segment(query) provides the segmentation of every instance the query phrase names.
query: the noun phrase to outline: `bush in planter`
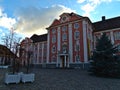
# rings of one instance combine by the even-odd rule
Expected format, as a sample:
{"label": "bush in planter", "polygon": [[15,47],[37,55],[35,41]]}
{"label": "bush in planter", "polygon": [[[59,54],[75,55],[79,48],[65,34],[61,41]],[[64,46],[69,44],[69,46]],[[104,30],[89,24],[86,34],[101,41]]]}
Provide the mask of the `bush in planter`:
{"label": "bush in planter", "polygon": [[89,71],[93,74],[98,76],[111,77],[119,77],[120,75],[120,59],[119,59],[117,54],[118,52],[118,47],[113,45],[112,44],[108,37],[107,37],[105,33],[101,36],[101,38],[97,40],[96,50],[94,50],[92,58],[90,70]]}
{"label": "bush in planter", "polygon": [[27,62],[26,73],[24,74],[22,74],[22,79],[21,77],[22,82],[25,82],[23,83],[28,82],[33,82],[35,77],[35,74],[31,73],[29,73],[30,65],[30,61],[32,53],[33,52],[29,51],[27,53]]}

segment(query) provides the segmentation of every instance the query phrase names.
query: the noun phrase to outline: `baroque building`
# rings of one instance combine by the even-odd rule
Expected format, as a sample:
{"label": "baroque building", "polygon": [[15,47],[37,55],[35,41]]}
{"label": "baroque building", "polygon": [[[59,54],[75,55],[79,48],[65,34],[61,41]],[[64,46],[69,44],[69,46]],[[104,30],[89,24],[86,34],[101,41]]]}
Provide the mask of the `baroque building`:
{"label": "baroque building", "polygon": [[[98,37],[99,39],[103,32],[106,32],[113,44],[117,44],[116,45],[120,43],[120,21],[120,17],[117,17],[109,19],[105,19],[105,17],[102,17],[102,20],[97,22],[92,23],[90,19],[88,17],[84,17],[74,13],[65,13],[61,14],[59,19],[55,19],[52,23],[48,28],[46,28],[48,33],[43,35],[34,35],[29,38],[27,38],[21,42],[21,47],[24,48],[23,56],[22,57],[23,61],[25,61],[27,57],[27,52],[30,51],[32,52],[31,60],[31,64],[34,64],[35,66],[51,68],[75,68],[77,67],[82,68],[86,68],[88,67],[90,58],[94,49],[95,49],[96,44],[96,40]],[[24,45],[23,43],[24,41]],[[24,59],[23,57],[24,55]]]}

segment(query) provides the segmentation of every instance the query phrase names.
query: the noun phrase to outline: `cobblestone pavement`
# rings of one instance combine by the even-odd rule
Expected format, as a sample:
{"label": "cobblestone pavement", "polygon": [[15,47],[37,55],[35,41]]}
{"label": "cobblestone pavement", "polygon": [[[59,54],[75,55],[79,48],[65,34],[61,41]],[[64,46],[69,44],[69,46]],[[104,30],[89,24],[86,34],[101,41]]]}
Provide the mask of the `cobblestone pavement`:
{"label": "cobblestone pavement", "polygon": [[8,85],[4,84],[4,77],[6,70],[4,69],[0,69],[0,90],[120,90],[120,79],[101,78],[101,77],[90,76],[87,71],[82,70],[78,69],[34,69],[31,71],[35,73],[35,81],[32,83],[28,83],[10,84]]}

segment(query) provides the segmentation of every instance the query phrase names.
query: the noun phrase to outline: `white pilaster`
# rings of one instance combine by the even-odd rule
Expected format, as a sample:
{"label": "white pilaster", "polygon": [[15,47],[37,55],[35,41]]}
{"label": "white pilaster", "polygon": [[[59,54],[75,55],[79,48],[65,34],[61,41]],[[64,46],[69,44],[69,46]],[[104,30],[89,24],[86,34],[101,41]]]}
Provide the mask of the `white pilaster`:
{"label": "white pilaster", "polygon": [[48,29],[47,40],[47,63],[49,63],[49,51],[50,45],[49,47],[50,43],[50,36],[49,31]]}
{"label": "white pilaster", "polygon": [[67,66],[69,69],[69,56],[68,54],[68,59]]}
{"label": "white pilaster", "polygon": [[39,49],[40,45],[39,44],[41,43],[38,43],[37,46],[37,65],[39,62]]}
{"label": "white pilaster", "polygon": [[68,28],[69,40],[69,52],[70,56],[69,54],[70,58],[69,56],[70,63],[74,62],[72,61],[73,59],[73,49],[72,45],[73,47],[72,42],[73,44],[72,40],[72,36],[73,38],[72,33],[72,24],[69,24]]}
{"label": "white pilaster", "polygon": [[43,65],[43,61],[44,51],[44,41],[42,44],[42,54],[41,52],[42,56],[41,54],[42,58],[41,60],[42,62]]}
{"label": "white pilaster", "polygon": [[88,62],[88,54],[87,41],[87,25],[86,21],[83,21],[83,40],[84,52],[84,61],[85,63]]}
{"label": "white pilaster", "polygon": [[64,57],[64,65],[66,68],[66,54]]}
{"label": "white pilaster", "polygon": [[110,31],[110,35],[112,44],[114,44],[114,40],[113,31]]}
{"label": "white pilaster", "polygon": [[[61,39],[60,34],[60,27],[58,27],[57,32],[57,45],[58,51],[57,49],[59,55],[60,47],[61,42],[60,44]],[[56,67],[58,67],[59,60],[59,56],[57,54],[57,60]]]}

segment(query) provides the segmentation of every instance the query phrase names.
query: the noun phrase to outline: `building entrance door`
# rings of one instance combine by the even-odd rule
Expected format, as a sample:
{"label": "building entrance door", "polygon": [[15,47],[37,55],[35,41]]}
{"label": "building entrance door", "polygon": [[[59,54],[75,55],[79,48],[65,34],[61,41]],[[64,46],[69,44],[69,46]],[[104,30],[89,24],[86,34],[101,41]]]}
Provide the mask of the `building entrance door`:
{"label": "building entrance door", "polygon": [[64,55],[62,56],[61,57],[61,62],[62,66],[61,64],[62,68],[66,68],[68,65],[67,66],[68,62],[68,59],[67,61],[68,57],[69,56]]}

